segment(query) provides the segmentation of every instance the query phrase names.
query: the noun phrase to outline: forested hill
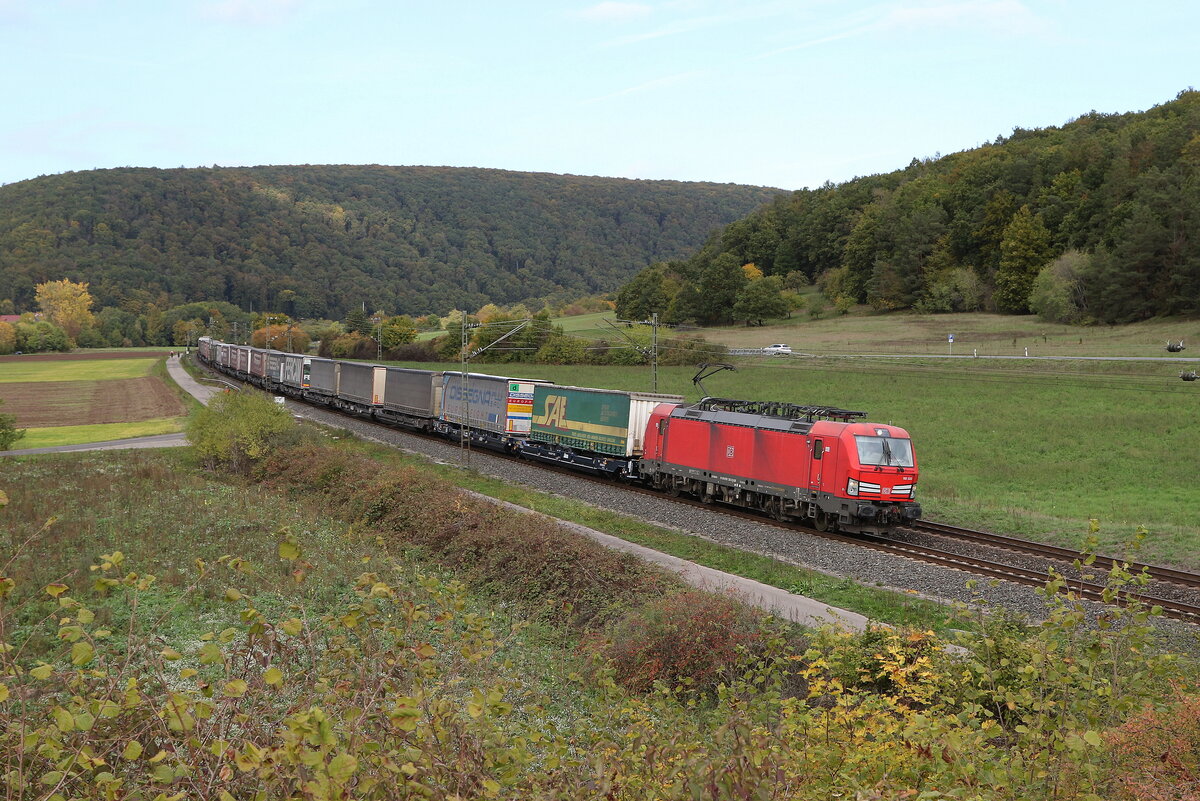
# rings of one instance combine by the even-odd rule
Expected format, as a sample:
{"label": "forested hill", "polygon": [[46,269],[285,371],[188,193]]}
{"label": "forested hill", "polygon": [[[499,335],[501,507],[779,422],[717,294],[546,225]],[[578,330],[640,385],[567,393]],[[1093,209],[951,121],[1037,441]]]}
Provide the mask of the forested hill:
{"label": "forested hill", "polygon": [[766,276],[781,276],[786,287],[814,280],[839,307],[865,302],[880,310],[1037,312],[1047,319],[1069,322],[1126,322],[1162,315],[1200,315],[1200,92],[1187,90],[1171,101],[1141,113],[1110,114],[1088,113],[1060,127],[1021,131],[976,149],[912,163],[903,170],[790,194],[726,228],[691,260],[651,267],[622,290],[617,312],[638,315],[661,310],[668,320],[727,321],[737,299],[727,288],[746,281],[738,268],[752,263]]}
{"label": "forested hill", "polygon": [[426,313],[552,296],[566,299],[614,289],[652,261],[689,256],[716,230],[780,194],[776,189],[725,184],[648,181],[453,168],[362,166],[282,166],[245,168],[156,169],[124,168],[48,176],[0,187],[0,300],[12,298],[18,309],[33,309],[35,284],[64,278],[87,282],[99,306],[119,305],[133,294],[169,305],[202,300],[225,300],[246,308],[280,310],[299,317],[338,317],[361,304],[390,313]]}

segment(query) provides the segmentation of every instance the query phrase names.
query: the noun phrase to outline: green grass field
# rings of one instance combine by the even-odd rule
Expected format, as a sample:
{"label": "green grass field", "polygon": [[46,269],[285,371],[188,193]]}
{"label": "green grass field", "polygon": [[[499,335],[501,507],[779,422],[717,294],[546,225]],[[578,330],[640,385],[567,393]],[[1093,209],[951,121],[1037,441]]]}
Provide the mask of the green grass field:
{"label": "green grass field", "polygon": [[129,423],[121,423],[33,428],[26,429],[26,435],[16,444],[15,448],[22,449],[53,447],[98,442],[171,433],[182,431],[186,418],[163,418]]}
{"label": "green grass field", "polygon": [[[777,342],[787,343],[798,353],[882,353],[951,354],[948,336],[954,334],[953,355],[968,355],[977,350],[980,355],[1023,356],[1027,347],[1031,356],[1170,356],[1165,350],[1166,340],[1192,342],[1200,349],[1200,321],[1168,319],[1148,321],[1124,326],[1069,326],[1045,323],[1034,316],[1018,316],[977,313],[946,315],[893,314],[877,316],[863,306],[845,317],[828,310],[820,320],[811,320],[803,310],[790,319],[759,327],[733,326],[695,331],[708,340],[734,347],[758,347]],[[1186,350],[1180,356],[1194,355],[1189,362],[1200,365],[1200,352]]]}
{"label": "green grass field", "polygon": [[137,378],[149,375],[158,359],[143,357],[125,359],[33,360],[17,360],[0,362],[0,382],[80,381],[85,380],[108,380]]}

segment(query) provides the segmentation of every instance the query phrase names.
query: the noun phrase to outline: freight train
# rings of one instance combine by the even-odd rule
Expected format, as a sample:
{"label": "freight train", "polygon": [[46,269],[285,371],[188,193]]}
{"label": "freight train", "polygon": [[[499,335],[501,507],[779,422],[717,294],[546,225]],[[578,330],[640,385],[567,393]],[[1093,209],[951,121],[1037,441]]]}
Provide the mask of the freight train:
{"label": "freight train", "polygon": [[709,398],[687,405],[681,396],[559,385],[546,380],[465,372],[414,369],[316,357],[225,343],[206,337],[198,343],[199,358],[209,366],[270,392],[534,460],[554,463],[651,487],[664,492],[757,510],[778,520],[806,522],[825,532],[886,533],[921,516],[914,494],[919,471],[909,434],[901,427],[865,422],[863,412],[819,406]]}

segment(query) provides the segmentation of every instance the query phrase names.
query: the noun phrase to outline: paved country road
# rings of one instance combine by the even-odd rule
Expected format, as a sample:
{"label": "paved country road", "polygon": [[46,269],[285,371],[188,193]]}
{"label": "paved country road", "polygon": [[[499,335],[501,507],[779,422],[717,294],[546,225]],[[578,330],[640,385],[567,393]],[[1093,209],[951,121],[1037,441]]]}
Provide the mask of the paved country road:
{"label": "paved country road", "polygon": [[179,447],[187,444],[186,435],[182,433],[172,433],[135,438],[41,448],[21,449],[5,451],[0,451],[0,456],[34,455],[38,454],[85,451],[142,448]]}

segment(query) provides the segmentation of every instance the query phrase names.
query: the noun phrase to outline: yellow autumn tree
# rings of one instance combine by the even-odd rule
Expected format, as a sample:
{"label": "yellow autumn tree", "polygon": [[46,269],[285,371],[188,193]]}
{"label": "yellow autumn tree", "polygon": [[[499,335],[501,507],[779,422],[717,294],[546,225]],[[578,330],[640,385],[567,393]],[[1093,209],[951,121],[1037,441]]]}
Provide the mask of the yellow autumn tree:
{"label": "yellow autumn tree", "polygon": [[88,282],[77,283],[65,280],[47,282],[36,286],[36,299],[41,309],[50,320],[65,331],[72,346],[74,346],[82,329],[93,324],[93,316],[90,310],[94,300],[88,291]]}
{"label": "yellow autumn tree", "polygon": [[16,348],[16,328],[8,322],[0,321],[0,355],[9,354],[13,353]]}
{"label": "yellow autumn tree", "polygon": [[753,263],[747,263],[742,266],[742,269],[748,281],[755,281],[764,277],[764,272]]}

